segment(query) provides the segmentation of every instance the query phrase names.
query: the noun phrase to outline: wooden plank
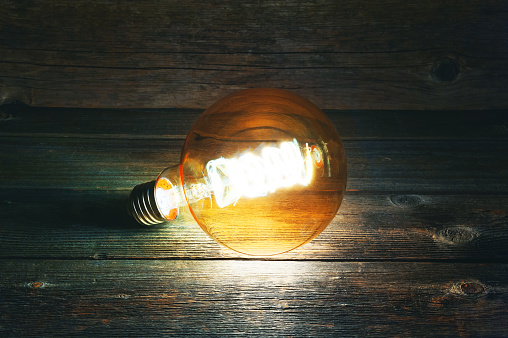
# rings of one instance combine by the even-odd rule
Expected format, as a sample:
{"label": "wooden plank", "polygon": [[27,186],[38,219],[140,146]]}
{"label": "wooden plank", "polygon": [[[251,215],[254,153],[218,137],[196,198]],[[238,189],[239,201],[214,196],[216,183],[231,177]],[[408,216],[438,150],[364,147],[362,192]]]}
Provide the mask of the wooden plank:
{"label": "wooden plank", "polygon": [[[20,104],[7,104],[0,107],[0,136],[23,136],[30,134],[39,136],[91,138],[95,137],[126,138],[159,138],[184,139],[204,109],[103,109],[35,108]],[[346,110],[324,110],[344,140],[359,139],[508,139],[508,110],[457,111],[369,111]]]}
{"label": "wooden plank", "polygon": [[289,262],[212,260],[198,261],[92,261],[2,260],[0,286],[0,331],[4,336],[47,335],[108,335],[157,336],[170,334],[198,336],[246,334],[260,336],[362,336],[371,335],[394,336],[418,336],[422,334],[434,336],[507,336],[508,266],[495,264],[390,263]]}
{"label": "wooden plank", "polygon": [[506,39],[506,2],[497,0],[479,0],[456,3],[436,0],[413,4],[398,0],[387,0],[375,5],[365,0],[278,1],[204,2],[198,0],[135,2],[100,1],[92,3],[84,0],[69,2],[54,0],[21,2],[5,0],[0,7],[0,70],[0,97],[2,101],[17,100],[37,106],[98,107],[206,107],[224,95],[238,89],[256,87],[274,87],[292,89],[325,108],[372,109],[472,109],[507,108],[508,43]]}
{"label": "wooden plank", "polygon": [[[487,262],[491,260],[506,261],[508,257],[508,207],[508,196],[430,195],[416,195],[362,194],[348,193],[336,217],[324,232],[308,244],[287,254],[274,256],[266,259],[315,260],[326,259],[357,260],[454,260]],[[212,240],[194,223],[179,222],[149,227],[139,226],[127,215],[125,206],[129,191],[2,190],[0,194],[0,258],[66,258],[94,259],[107,258],[114,259],[137,258],[141,259],[208,258],[243,258],[248,257],[221,246]]]}
{"label": "wooden plank", "polygon": [[[86,136],[51,137],[26,135],[0,137],[0,187],[7,188],[127,189],[153,179],[166,167],[179,163],[183,139],[161,138],[126,138]],[[500,155],[508,153],[508,142],[501,140],[344,140],[348,165],[348,189],[356,191],[373,191],[415,193],[431,192],[438,193],[508,193],[508,183],[504,179],[508,174],[508,158]]]}

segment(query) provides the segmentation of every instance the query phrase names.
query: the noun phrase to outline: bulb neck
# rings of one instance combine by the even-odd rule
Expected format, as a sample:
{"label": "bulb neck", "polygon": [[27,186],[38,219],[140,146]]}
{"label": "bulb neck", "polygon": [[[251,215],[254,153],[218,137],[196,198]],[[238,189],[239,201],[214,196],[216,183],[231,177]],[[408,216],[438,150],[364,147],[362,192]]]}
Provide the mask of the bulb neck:
{"label": "bulb neck", "polygon": [[155,198],[155,188],[156,180],[138,185],[133,189],[130,195],[128,203],[128,211],[133,218],[139,223],[145,225],[152,225],[161,223],[165,221],[165,219],[161,214],[157,206]]}

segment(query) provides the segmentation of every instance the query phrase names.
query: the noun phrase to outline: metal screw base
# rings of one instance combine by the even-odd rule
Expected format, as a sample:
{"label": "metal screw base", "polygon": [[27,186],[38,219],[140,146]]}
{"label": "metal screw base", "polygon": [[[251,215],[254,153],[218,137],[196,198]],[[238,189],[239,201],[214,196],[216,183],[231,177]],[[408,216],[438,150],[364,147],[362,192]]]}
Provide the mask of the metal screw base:
{"label": "metal screw base", "polygon": [[161,223],[165,221],[164,217],[160,213],[157,207],[155,199],[155,185],[156,181],[152,181],[136,186],[131,192],[128,203],[128,210],[132,217],[139,223],[145,225],[151,225]]}

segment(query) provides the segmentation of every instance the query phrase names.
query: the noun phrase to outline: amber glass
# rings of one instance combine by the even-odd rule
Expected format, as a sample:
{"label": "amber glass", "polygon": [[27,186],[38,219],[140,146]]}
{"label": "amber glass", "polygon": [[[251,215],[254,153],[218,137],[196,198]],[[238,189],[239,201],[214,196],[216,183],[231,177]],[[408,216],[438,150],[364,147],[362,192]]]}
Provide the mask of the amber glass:
{"label": "amber glass", "polygon": [[[272,89],[251,89],[237,92],[220,100],[203,113],[192,128],[187,138],[181,155],[180,180],[188,207],[200,227],[217,242],[239,252],[254,255],[270,255],[289,251],[308,242],[324,230],[335,216],[343,198],[346,184],[346,163],[344,151],[339,135],[330,121],[314,104],[300,96],[284,90]],[[168,171],[175,175],[176,168]],[[173,212],[170,217],[177,215]]]}

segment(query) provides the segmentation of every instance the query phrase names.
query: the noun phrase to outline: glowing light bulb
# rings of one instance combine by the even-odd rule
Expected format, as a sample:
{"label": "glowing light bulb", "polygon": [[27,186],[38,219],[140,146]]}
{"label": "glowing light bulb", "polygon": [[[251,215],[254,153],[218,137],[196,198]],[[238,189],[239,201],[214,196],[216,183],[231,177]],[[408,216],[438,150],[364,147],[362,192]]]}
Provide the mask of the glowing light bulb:
{"label": "glowing light bulb", "polygon": [[165,169],[156,180],[135,187],[130,196],[129,211],[138,222],[148,225],[179,219],[194,219],[207,234],[219,243],[241,253],[256,255],[270,255],[288,251],[307,243],[324,230],[334,217],[342,201],[346,183],[346,161],[343,147],[338,134],[329,119],[312,103],[300,96],[284,90],[272,89],[251,89],[233,93],[214,104],[199,117],[186,139],[179,165]]}

